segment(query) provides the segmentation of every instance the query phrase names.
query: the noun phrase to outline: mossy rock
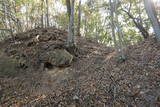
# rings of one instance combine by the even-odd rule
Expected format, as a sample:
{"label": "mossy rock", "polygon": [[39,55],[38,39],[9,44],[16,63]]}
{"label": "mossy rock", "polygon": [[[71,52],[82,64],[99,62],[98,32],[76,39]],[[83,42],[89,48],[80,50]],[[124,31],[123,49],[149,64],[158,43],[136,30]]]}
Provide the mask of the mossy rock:
{"label": "mossy rock", "polygon": [[59,49],[55,50],[52,54],[53,58],[51,56],[49,60],[50,61],[52,65],[61,67],[62,65],[62,67],[65,66],[69,66],[71,63],[73,59],[73,57],[70,53],[63,49]]}
{"label": "mossy rock", "polygon": [[0,76],[15,76],[18,72],[18,62],[15,60],[5,55],[0,55]]}
{"label": "mossy rock", "polygon": [[47,63],[52,65],[54,67],[65,67],[70,65],[73,60],[73,56],[67,51],[64,49],[54,49],[56,50],[52,51],[45,52],[40,55],[40,59],[43,63]]}

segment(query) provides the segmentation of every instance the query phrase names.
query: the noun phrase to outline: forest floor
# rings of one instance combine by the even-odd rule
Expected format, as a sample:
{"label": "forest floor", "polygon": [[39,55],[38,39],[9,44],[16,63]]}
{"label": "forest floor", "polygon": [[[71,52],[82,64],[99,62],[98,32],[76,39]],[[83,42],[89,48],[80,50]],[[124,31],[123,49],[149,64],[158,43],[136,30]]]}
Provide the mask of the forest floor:
{"label": "forest floor", "polygon": [[[77,37],[77,45],[79,50],[77,53],[76,57],[70,66],[61,68],[53,68],[43,72],[37,71],[27,71],[19,73],[13,76],[0,75],[0,105],[3,107],[9,106],[16,107],[26,106],[27,107],[54,107],[120,107],[156,107],[160,106],[160,48],[158,44],[156,44],[154,39],[150,38],[138,44],[133,46],[129,46],[126,51],[126,56],[127,60],[124,62],[117,62],[116,56],[117,56],[113,49],[97,43],[92,40],[87,39],[82,37]],[[64,48],[67,36],[67,32],[53,28],[47,29],[36,29],[23,33],[16,35],[16,44],[12,43],[11,39],[7,39],[1,42],[0,44],[2,48],[1,51],[5,53],[9,56],[12,56],[15,51],[20,50],[17,52],[24,52],[28,55],[30,60],[33,60],[33,64],[35,60],[33,53],[35,52],[38,47],[54,46],[58,44],[58,48]],[[44,37],[42,36],[40,41],[32,40],[38,35],[44,35]],[[35,64],[34,66],[39,66]]]}

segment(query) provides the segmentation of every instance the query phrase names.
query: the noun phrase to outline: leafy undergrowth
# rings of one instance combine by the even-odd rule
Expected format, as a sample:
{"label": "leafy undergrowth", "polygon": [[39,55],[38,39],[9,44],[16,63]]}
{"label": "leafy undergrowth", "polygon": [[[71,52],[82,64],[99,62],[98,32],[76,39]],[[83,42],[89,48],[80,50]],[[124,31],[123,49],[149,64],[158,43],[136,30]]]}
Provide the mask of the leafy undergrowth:
{"label": "leafy undergrowth", "polygon": [[24,73],[20,75],[13,78],[5,77],[0,77],[0,104],[3,106],[34,106],[38,107],[40,106],[45,107],[47,106],[54,107],[52,106],[59,107],[105,107],[103,106],[114,107],[132,106],[137,107],[155,107],[160,105],[160,48],[158,44],[157,45],[152,37],[138,44],[133,46],[129,46],[126,53],[127,60],[122,63],[118,63],[115,58],[116,56],[115,52],[110,48],[104,46],[90,40],[83,38],[77,38],[78,42],[79,50],[84,50],[79,53],[79,57],[75,59],[71,66],[66,68],[55,68],[50,70],[46,72],[32,72]]}

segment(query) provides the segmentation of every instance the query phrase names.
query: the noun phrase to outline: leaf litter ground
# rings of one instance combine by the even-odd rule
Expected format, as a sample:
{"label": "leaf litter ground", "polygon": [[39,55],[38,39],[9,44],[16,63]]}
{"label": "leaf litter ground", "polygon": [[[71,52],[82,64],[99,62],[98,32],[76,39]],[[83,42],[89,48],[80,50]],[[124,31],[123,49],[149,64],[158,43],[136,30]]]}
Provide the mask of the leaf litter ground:
{"label": "leaf litter ground", "polygon": [[[97,43],[92,40],[81,37],[77,37],[78,44],[78,56],[74,60],[71,66],[63,68],[54,68],[47,71],[42,72],[38,71],[33,71],[40,65],[35,64],[36,67],[30,71],[27,71],[28,69],[14,77],[0,76],[0,104],[2,107],[9,106],[20,106],[51,107],[116,107],[124,107],[128,106],[133,107],[147,107],[145,106],[153,107],[160,106],[160,48],[158,44],[156,44],[154,39],[150,38],[136,45],[128,47],[126,53],[127,60],[121,64],[116,61],[116,55],[113,49]],[[43,29],[39,29],[35,29],[28,32],[17,34],[16,37],[17,44],[13,44],[9,38],[1,42],[2,49],[7,55],[12,56],[17,52],[26,52],[30,57],[31,62],[35,63],[36,58],[35,58],[37,51],[37,47],[41,47],[38,51],[47,47],[54,50],[56,46],[56,48],[65,48],[65,44],[67,36],[66,31],[61,30],[54,28]],[[33,41],[40,34],[41,40],[39,41]]]}

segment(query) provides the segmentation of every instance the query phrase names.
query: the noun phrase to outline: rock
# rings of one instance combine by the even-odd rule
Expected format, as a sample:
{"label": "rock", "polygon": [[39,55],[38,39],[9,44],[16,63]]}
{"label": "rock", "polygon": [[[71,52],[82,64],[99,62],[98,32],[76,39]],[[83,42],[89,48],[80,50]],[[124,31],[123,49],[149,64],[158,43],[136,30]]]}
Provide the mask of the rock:
{"label": "rock", "polygon": [[39,41],[47,42],[48,41],[52,38],[52,35],[44,35],[46,36],[42,35],[40,36],[39,37]]}
{"label": "rock", "polygon": [[40,61],[42,61],[42,63],[47,64],[45,67],[52,65],[52,66],[59,67],[65,67],[70,65],[73,59],[73,57],[70,53],[63,49],[55,49],[54,51],[50,51],[42,53],[40,56]]}
{"label": "rock", "polygon": [[57,49],[54,51],[53,58],[55,55],[55,60],[53,59],[54,58],[50,59],[52,65],[59,66],[69,66],[71,63],[73,59],[73,57],[70,53],[63,49]]}
{"label": "rock", "polygon": [[79,97],[75,95],[73,98],[73,100],[78,100],[79,98]]}

